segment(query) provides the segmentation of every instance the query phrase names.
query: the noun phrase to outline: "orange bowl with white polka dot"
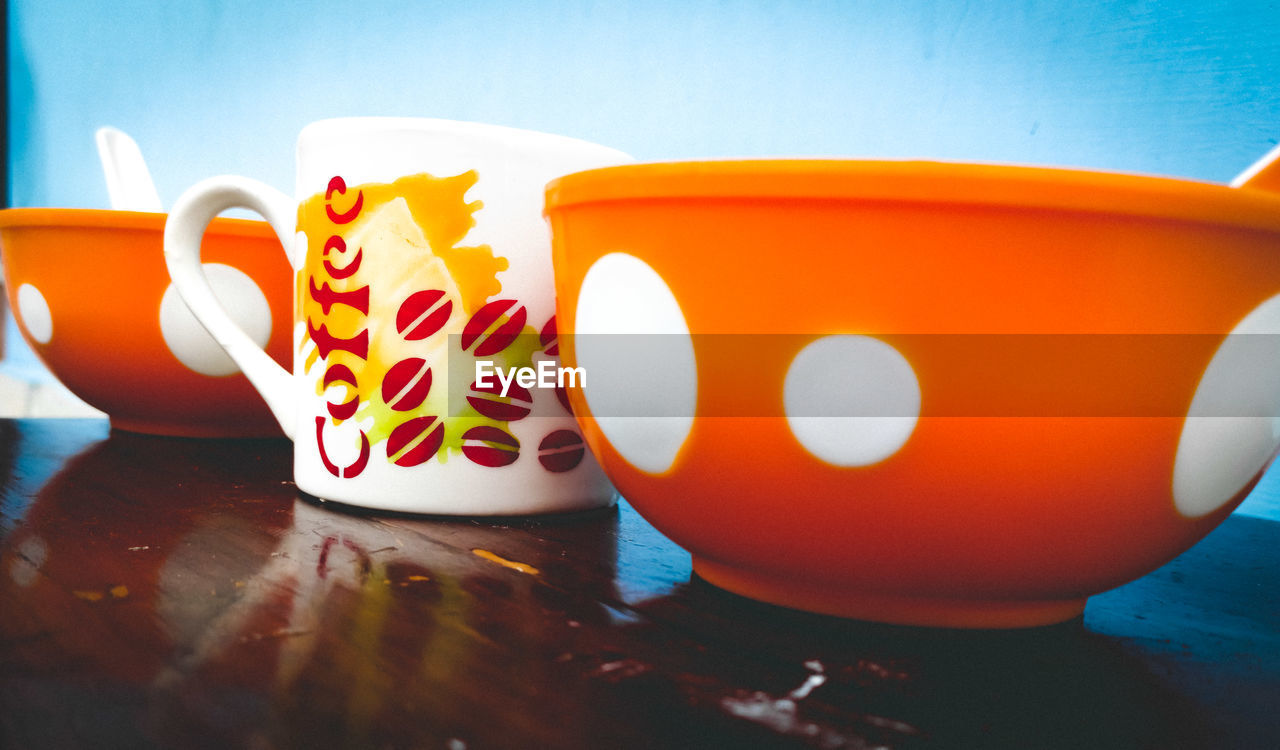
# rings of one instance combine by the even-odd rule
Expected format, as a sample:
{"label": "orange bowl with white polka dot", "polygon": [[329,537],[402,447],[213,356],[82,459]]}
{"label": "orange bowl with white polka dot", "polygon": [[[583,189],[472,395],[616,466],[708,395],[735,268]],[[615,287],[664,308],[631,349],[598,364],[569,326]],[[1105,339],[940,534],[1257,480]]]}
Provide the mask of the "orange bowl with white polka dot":
{"label": "orange bowl with white polka dot", "polygon": [[1280,196],[1256,190],[1151,177],[1040,168],[911,162],[775,160],[640,164],[570,174],[547,186],[563,362],[584,372],[585,386],[569,393],[590,446],[621,493],[653,524],[691,552],[696,573],[713,584],[754,598],[811,611],[896,623],[967,627],[1020,627],[1064,621],[1081,614],[1087,597],[1143,575],[1182,552],[1218,524],[1252,489],[1280,441]]}
{"label": "orange bowl with white polka dot", "polygon": [[[198,437],[280,436],[279,427],[256,391],[192,316],[170,285],[161,245],[166,214],[87,209],[17,208],[0,210],[0,248],[9,303],[22,334],[40,360],[75,395],[108,415],[114,428],[143,433]],[[219,217],[205,234],[204,267],[212,285],[277,361],[290,362],[292,271],[279,250],[279,242],[265,222]]]}

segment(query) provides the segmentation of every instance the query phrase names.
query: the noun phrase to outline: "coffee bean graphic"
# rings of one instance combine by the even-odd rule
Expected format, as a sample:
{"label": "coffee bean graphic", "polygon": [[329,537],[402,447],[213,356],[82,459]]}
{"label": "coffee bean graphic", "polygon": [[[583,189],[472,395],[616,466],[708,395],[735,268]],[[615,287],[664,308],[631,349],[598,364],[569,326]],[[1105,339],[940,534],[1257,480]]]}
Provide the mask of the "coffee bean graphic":
{"label": "coffee bean graphic", "polygon": [[557,384],[554,388],[555,395],[566,412],[572,414],[572,411],[566,388],[564,386]]}
{"label": "coffee bean graphic", "polygon": [[397,313],[396,321],[397,331],[410,341],[422,340],[440,331],[448,321],[452,313],[453,302],[445,297],[445,292],[440,290],[425,290],[414,293],[402,303]]}
{"label": "coffee bean graphic", "polygon": [[420,358],[408,358],[397,363],[388,370],[381,386],[382,400],[395,411],[408,411],[418,408],[426,398],[432,385],[432,372],[426,361]]}
{"label": "coffee bean graphic", "polygon": [[464,442],[462,448],[464,455],[476,464],[495,468],[509,465],[518,459],[519,443],[515,437],[496,427],[490,426],[477,426],[463,434]]}
{"label": "coffee bean graphic", "polygon": [[575,431],[565,429],[555,431],[547,435],[540,443],[538,458],[543,467],[549,471],[559,473],[571,470],[580,464],[585,455],[585,447],[582,439]]}
{"label": "coffee bean graphic", "polygon": [[387,439],[387,457],[399,466],[408,467],[420,465],[436,454],[443,442],[444,434],[444,423],[435,416],[424,416],[411,419],[395,428]]}
{"label": "coffee bean graphic", "polygon": [[557,327],[556,322],[556,317],[553,315],[547,322],[540,331],[539,340],[544,352],[550,356],[558,356],[559,352]]}
{"label": "coffee bean graphic", "polygon": [[[526,309],[514,300],[497,300],[487,304],[477,311],[465,325],[462,335],[461,342],[463,350],[470,350],[475,346],[473,353],[476,357],[490,356],[502,351],[512,344],[523,329],[527,319]],[[508,316],[505,322],[498,323],[504,314]]]}
{"label": "coffee bean graphic", "polygon": [[531,412],[532,396],[529,390],[515,383],[510,383],[507,394],[509,403],[503,401],[501,384],[495,381],[483,386],[473,382],[471,386],[472,395],[467,395],[467,400],[478,413],[491,419],[504,422],[516,421],[525,417]]}

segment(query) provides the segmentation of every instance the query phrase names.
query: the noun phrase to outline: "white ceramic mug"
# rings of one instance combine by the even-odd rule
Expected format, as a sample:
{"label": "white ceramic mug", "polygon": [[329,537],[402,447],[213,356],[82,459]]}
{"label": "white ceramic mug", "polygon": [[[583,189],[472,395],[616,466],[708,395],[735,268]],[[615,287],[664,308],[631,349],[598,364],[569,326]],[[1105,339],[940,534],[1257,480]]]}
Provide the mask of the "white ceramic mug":
{"label": "white ceramic mug", "polygon": [[[544,377],[528,390],[484,388],[472,374],[483,359],[493,373],[556,365],[555,308],[548,228],[542,216],[543,188],[550,179],[571,172],[630,161],[622,152],[571,138],[482,124],[406,118],[355,118],[319,121],[303,128],[297,143],[297,201],[264,184],[240,177],[216,177],[193,186],[174,205],[165,228],[165,254],[172,281],[192,311],[260,392],[295,445],[294,473],[298,489],[322,499],[394,511],[462,515],[511,515],[581,510],[610,504],[614,492],[584,444],[565,400]],[[235,324],[214,297],[199,262],[201,236],[213,216],[237,206],[262,214],[278,233],[295,270],[293,373],[280,367]]]}

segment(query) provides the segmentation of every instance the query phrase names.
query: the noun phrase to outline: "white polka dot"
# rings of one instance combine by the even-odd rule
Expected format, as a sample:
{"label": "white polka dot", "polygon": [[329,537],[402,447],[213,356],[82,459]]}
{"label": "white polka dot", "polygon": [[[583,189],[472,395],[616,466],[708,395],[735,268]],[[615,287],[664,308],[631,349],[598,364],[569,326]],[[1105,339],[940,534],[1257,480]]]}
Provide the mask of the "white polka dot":
{"label": "white polka dot", "polygon": [[1280,419],[1280,295],[1261,304],[1239,323],[1218,349],[1201,378],[1182,429],[1173,468],[1173,496],[1176,509],[1185,516],[1196,517],[1213,512],[1232,499],[1255,477],[1277,448]]}
{"label": "white polka dot", "polygon": [[46,344],[52,339],[53,329],[51,311],[43,294],[34,286],[28,283],[24,283],[17,289],[18,313],[26,327],[28,333],[37,343]]}
{"label": "white polka dot", "polygon": [[874,338],[858,335],[833,335],[816,340],[799,352],[788,369],[784,385],[784,406],[790,428],[799,442],[818,459],[839,466],[862,466],[877,463],[896,453],[912,434],[919,416],[921,396],[918,380],[906,358],[889,344]]}
{"label": "white polka dot", "polygon": [[670,469],[691,431],[697,402],[697,370],[689,328],[673,292],[655,270],[639,258],[623,253],[612,253],[597,260],[585,275],[577,302],[574,344],[579,366],[586,373],[584,393],[590,409],[606,439],[633,466],[647,473],[661,473]]}
{"label": "white polka dot", "polygon": [[[240,370],[191,313],[172,283],[165,291],[161,301],[159,315],[161,332],[168,348],[183,365],[200,374],[217,377],[236,373]],[[251,277],[236,268],[222,264],[206,263],[203,268],[216,297],[235,323],[243,329],[255,343],[264,347],[269,339],[272,326],[270,307],[264,294]]]}

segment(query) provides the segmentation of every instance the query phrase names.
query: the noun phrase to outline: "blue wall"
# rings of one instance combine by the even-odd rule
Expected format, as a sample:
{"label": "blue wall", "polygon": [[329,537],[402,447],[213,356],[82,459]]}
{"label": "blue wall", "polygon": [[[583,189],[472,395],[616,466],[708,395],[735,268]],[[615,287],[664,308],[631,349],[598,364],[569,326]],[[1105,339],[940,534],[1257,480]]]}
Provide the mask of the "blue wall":
{"label": "blue wall", "polygon": [[1269,2],[963,2],[912,0],[805,2],[622,0],[615,2],[346,2],[87,0],[11,0],[12,205],[103,206],[107,200],[91,139],[96,126],[111,123],[133,134],[149,158],[162,198],[170,203],[190,182],[215,173],[238,172],[289,188],[294,135],[310,119],[349,114],[401,114],[479,120],[570,134],[616,146],[644,160],[739,155],[840,155],[988,160],[1084,166],[1226,180],[1274,144],[1280,133],[1280,14]]}
{"label": "blue wall", "polygon": [[[291,189],[293,140],[301,125],[316,118],[359,114],[414,115],[485,121],[573,135],[621,148],[642,160],[751,155],[834,155],[982,160],[1092,167],[1225,181],[1271,148],[1280,136],[1280,14],[1272,2],[1118,2],[895,0],[781,2],[692,0],[396,2],[282,1],[10,0],[10,205],[105,206],[107,198],[91,135],[103,123],[123,128],[140,142],[166,205],[199,178],[231,171]],[[10,362],[25,359],[12,329]]]}

